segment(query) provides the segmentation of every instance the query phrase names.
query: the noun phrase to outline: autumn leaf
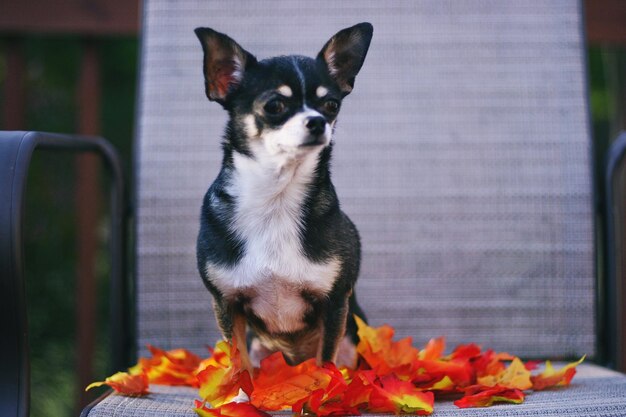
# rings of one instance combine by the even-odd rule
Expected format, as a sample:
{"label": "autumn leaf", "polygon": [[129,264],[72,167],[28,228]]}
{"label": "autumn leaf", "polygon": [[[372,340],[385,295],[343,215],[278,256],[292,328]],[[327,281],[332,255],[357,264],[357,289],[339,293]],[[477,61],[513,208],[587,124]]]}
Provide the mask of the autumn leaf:
{"label": "autumn leaf", "polygon": [[451,354],[446,359],[453,360],[469,360],[480,356],[481,352],[481,347],[475,344],[466,344],[457,346]]}
{"label": "autumn leaf", "polygon": [[[388,374],[393,372],[397,375],[406,379],[415,371],[415,365],[420,353],[417,349],[413,347],[411,338],[406,338],[396,342],[393,341],[394,329],[388,325],[384,325],[377,328],[370,327],[362,320],[358,317],[354,315],[358,328],[359,342],[357,346],[357,351],[366,362],[373,369],[380,375]],[[433,346],[433,351],[429,354],[436,354]]]}
{"label": "autumn leaf", "polygon": [[495,375],[486,375],[477,379],[478,384],[489,387],[500,386],[512,389],[526,390],[531,388],[533,385],[530,378],[531,376],[530,372],[519,358],[514,358],[510,365],[505,369]]}
{"label": "autumn leaf", "polygon": [[249,372],[240,368],[241,360],[235,345],[225,341],[220,341],[215,350],[218,354],[220,359],[213,362],[206,362],[204,369],[197,373],[196,378],[199,388],[199,396],[210,403],[213,407],[218,407],[231,400],[238,395],[241,389],[248,396],[252,393],[253,387]]}
{"label": "autumn leaf", "polygon": [[459,408],[480,407],[488,407],[496,403],[504,402],[509,403],[514,403],[518,404],[524,402],[524,393],[518,389],[512,389],[500,386],[496,386],[485,389],[486,388],[480,385],[469,387],[466,391],[466,395],[453,403]]}
{"label": "autumn leaf", "polygon": [[442,360],[425,360],[423,361],[418,361],[419,374],[412,381],[423,389],[428,389],[432,384],[443,380],[444,377],[448,377],[459,389],[471,385],[473,382],[474,372],[469,362],[464,360],[452,360],[448,361]]}
{"label": "autumn leaf", "polygon": [[105,379],[105,381],[95,382],[86,387],[85,391],[104,385],[107,385],[117,392],[124,395],[131,396],[141,396],[149,394],[148,387],[148,377],[144,374],[132,375],[125,372],[119,372]]}
{"label": "autumn leaf", "polygon": [[[154,357],[138,361],[139,365],[148,377],[150,383],[168,385],[180,385],[193,386],[197,387],[197,381],[195,376],[195,372],[201,360],[198,356],[185,349],[176,349],[167,351],[148,345],[148,348]],[[131,374],[135,369],[131,368]]]}
{"label": "autumn leaf", "polygon": [[252,405],[244,402],[240,403],[234,402],[228,403],[216,408],[208,408],[201,402],[195,399],[195,404],[194,411],[201,417],[271,417],[271,415],[258,409]]}
{"label": "autumn leaf", "polygon": [[381,377],[372,384],[373,388],[370,395],[369,402],[366,409],[371,412],[392,412],[396,414],[409,413],[420,415],[429,415],[433,412],[434,402],[434,394],[431,392],[423,392],[417,389],[412,383],[400,380],[394,374]]}
{"label": "autumn leaf", "polygon": [[505,365],[501,359],[502,355],[496,353],[492,350],[488,350],[480,355],[472,361],[472,367],[478,378],[490,375],[496,375],[500,373],[505,370]]}
{"label": "autumn leaf", "polygon": [[584,356],[579,360],[568,364],[558,370],[554,369],[550,361],[546,361],[544,373],[531,377],[532,385],[533,390],[542,390],[554,387],[565,386],[569,385],[576,372],[576,367],[583,362],[586,356]]}
{"label": "autumn leaf", "polygon": [[441,358],[442,355],[445,349],[445,338],[440,337],[431,339],[430,340],[425,347],[425,348],[419,351],[418,358],[421,360],[435,360]]}
{"label": "autumn leaf", "polygon": [[288,365],[281,352],[276,352],[261,361],[261,365],[258,373],[253,380],[254,389],[251,396],[251,403],[257,407],[266,410],[279,410],[288,409],[317,390],[327,388],[332,379],[332,373],[327,369],[316,365],[314,358],[295,366]]}
{"label": "autumn leaf", "polygon": [[312,413],[318,416],[349,415],[359,415],[358,408],[350,405],[345,398],[345,394],[348,388],[348,384],[345,377],[351,374],[345,372],[347,369],[341,370],[337,369],[335,365],[331,363],[327,363],[323,367],[328,370],[331,376],[331,380],[326,388],[317,390],[293,405],[292,410],[297,413]]}

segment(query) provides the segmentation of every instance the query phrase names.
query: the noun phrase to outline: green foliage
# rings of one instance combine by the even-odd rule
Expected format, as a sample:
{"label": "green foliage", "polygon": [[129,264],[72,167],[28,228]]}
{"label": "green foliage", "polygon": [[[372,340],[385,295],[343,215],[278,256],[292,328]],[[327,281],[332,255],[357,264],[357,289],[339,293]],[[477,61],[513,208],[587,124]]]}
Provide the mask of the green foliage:
{"label": "green foliage", "polygon": [[[35,152],[28,182],[25,219],[25,258],[31,363],[31,417],[63,417],[77,415],[76,393],[85,388],[78,386],[76,378],[76,263],[75,156],[65,153]],[[69,37],[35,37],[24,39],[22,44],[26,63],[26,130],[35,130],[71,133],[77,130],[77,107],[76,96],[81,54],[81,39]],[[130,173],[137,61],[137,39],[117,38],[98,41],[101,63],[101,118],[102,134],[117,147]],[[94,325],[98,332],[93,376],[101,377],[109,373],[108,318],[108,250],[107,246],[108,218],[107,184],[105,172],[101,171],[101,190],[102,202],[98,224],[98,250],[96,264],[98,296],[98,321]],[[6,62],[0,58],[0,95],[6,76]]]}

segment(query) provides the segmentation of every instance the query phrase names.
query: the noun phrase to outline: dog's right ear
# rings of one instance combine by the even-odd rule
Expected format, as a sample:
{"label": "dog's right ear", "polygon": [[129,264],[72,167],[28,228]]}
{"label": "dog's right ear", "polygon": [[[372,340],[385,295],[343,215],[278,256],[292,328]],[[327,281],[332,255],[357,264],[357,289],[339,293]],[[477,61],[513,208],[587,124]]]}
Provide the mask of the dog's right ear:
{"label": "dog's right ear", "polygon": [[245,50],[232,39],[226,35],[215,31],[209,28],[196,28],[194,31],[201,43],[204,53],[204,65],[203,69],[205,80],[205,86],[206,94],[209,100],[218,102],[223,105],[229,92],[241,82],[245,71],[249,66],[257,62],[255,57]]}

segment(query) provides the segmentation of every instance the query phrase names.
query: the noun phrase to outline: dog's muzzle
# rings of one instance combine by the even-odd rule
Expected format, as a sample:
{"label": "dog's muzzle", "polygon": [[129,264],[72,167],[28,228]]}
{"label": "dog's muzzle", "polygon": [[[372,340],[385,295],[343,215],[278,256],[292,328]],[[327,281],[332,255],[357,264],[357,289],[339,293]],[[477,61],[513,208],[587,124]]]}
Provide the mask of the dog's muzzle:
{"label": "dog's muzzle", "polygon": [[300,146],[316,146],[325,144],[326,140],[324,135],[326,128],[326,118],[319,116],[313,116],[306,119],[305,125],[308,130],[309,135],[305,141]]}

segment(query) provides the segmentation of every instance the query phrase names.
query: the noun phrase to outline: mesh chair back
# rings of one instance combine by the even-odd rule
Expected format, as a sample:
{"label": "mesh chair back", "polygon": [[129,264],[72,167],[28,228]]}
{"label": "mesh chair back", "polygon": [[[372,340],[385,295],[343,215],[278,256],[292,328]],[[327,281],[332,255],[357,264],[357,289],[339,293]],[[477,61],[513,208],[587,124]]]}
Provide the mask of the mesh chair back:
{"label": "mesh chair back", "polygon": [[343,208],[357,225],[364,240],[362,270],[357,289],[359,299],[372,324],[393,324],[399,336],[413,336],[417,344],[443,334],[451,344],[472,341],[527,357],[590,354],[595,353],[594,258],[590,145],[581,8],[578,2],[549,0],[524,2],[431,0],[386,2],[355,0],[309,2],[287,1],[216,1],[148,0],[144,2],[145,14],[139,106],[137,198],[138,342],[141,349],[147,343],[168,347],[187,347],[199,351],[219,337],[207,293],[196,269],[195,248],[201,200],[221,165],[220,141],[226,118],[224,110],[204,97],[200,46],[192,31],[196,26],[207,26],[228,34],[259,58],[294,53],[314,56],[334,32],[362,21],[372,21],[375,30],[371,47],[352,94],[344,102],[335,139],[333,178]]}

